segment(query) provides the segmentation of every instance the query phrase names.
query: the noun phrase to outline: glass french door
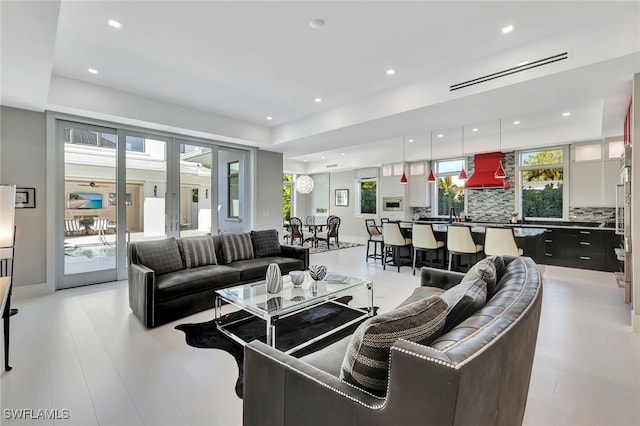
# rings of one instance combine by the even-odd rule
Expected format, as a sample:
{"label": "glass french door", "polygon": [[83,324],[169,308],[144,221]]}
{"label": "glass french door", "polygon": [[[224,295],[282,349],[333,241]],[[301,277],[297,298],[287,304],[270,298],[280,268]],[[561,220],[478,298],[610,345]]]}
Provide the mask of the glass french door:
{"label": "glass french door", "polygon": [[57,124],[59,155],[62,159],[62,171],[59,175],[58,187],[64,189],[59,192],[57,215],[62,219],[58,229],[59,253],[57,260],[57,289],[127,279],[127,244],[132,241],[139,241],[224,232],[242,232],[247,221],[243,220],[248,207],[247,151],[141,132],[89,125],[59,120]]}

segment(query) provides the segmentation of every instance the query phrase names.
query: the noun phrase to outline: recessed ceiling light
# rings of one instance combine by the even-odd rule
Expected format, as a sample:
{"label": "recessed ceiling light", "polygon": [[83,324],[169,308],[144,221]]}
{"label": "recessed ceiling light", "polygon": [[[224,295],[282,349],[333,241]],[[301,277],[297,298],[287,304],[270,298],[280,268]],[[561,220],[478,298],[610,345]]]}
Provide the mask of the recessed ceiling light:
{"label": "recessed ceiling light", "polygon": [[387,75],[391,76],[395,74],[395,70],[393,69],[388,69],[386,72]]}
{"label": "recessed ceiling light", "polygon": [[345,156],[347,154],[343,152],[343,153],[340,154],[343,156]]}
{"label": "recessed ceiling light", "polygon": [[302,160],[305,162],[308,162],[308,160],[306,159]]}
{"label": "recessed ceiling light", "polygon": [[318,97],[313,100],[317,103],[323,102],[322,101],[322,99]]}
{"label": "recessed ceiling light", "polygon": [[267,120],[271,120],[274,118],[270,116],[267,116],[266,118]]}
{"label": "recessed ceiling light", "polygon": [[530,63],[529,61],[523,61],[519,63],[518,66],[522,66],[526,65]]}
{"label": "recessed ceiling light", "polygon": [[480,129],[476,128],[473,128],[472,131],[474,132],[476,132]]}
{"label": "recessed ceiling light", "polygon": [[520,124],[520,121],[517,121],[517,120],[513,122],[513,125],[517,125]]}
{"label": "recessed ceiling light", "polygon": [[561,115],[565,117],[572,115],[571,114],[570,112],[569,112],[565,112]]}
{"label": "recessed ceiling light", "polygon": [[412,143],[414,142],[414,139],[408,139],[410,140],[407,142]]}
{"label": "recessed ceiling light", "polygon": [[325,158],[325,156],[323,156],[320,158],[324,160]]}
{"label": "recessed ceiling light", "polygon": [[441,138],[445,135],[441,134],[438,134],[437,137],[439,138]]}
{"label": "recessed ceiling light", "polygon": [[97,70],[93,68],[89,68],[88,71],[89,73],[93,74],[97,74],[98,72]]}
{"label": "recessed ceiling light", "polygon": [[109,19],[108,22],[109,25],[115,28],[119,28],[121,27],[121,23],[112,19]]}
{"label": "recessed ceiling light", "polygon": [[313,29],[318,29],[322,28],[325,24],[325,22],[323,19],[319,18],[315,18],[311,20],[309,24]]}
{"label": "recessed ceiling light", "polygon": [[502,28],[502,33],[505,34],[512,32],[514,29],[513,25],[509,25],[507,26]]}

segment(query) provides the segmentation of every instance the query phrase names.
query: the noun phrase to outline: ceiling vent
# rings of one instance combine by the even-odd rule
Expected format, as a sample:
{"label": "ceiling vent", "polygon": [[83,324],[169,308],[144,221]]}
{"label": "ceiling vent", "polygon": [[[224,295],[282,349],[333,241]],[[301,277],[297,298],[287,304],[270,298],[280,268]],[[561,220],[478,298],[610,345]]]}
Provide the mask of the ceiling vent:
{"label": "ceiling vent", "polygon": [[325,168],[333,168],[338,167],[338,164],[330,164],[325,166],[327,167]]}
{"label": "ceiling vent", "polygon": [[521,65],[484,76],[472,79],[461,83],[455,84],[450,86],[450,91],[453,91],[479,84],[521,72],[568,59],[568,52],[555,55],[534,61]]}

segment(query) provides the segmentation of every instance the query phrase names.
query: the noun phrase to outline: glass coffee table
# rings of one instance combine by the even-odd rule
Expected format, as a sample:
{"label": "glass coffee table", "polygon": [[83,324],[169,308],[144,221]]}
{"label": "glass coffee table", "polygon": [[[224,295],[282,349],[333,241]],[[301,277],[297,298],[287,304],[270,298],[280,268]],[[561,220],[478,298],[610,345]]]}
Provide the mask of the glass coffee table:
{"label": "glass coffee table", "polygon": [[[361,321],[366,317],[374,315],[373,302],[373,283],[367,280],[346,276],[328,275],[325,279],[335,278],[335,281],[313,281],[307,271],[302,285],[294,287],[288,274],[283,276],[283,290],[277,294],[266,293],[266,282],[262,281],[216,290],[215,311],[216,327],[223,333],[241,345],[248,343],[244,339],[233,332],[233,328],[243,321],[255,320],[256,317],[264,321],[266,329],[266,344],[276,348],[278,323],[285,318],[300,314],[307,310],[312,309],[324,304],[332,304],[337,307],[351,311],[357,315],[351,315],[345,323],[336,326],[323,333],[287,349],[284,353],[292,353],[297,351]],[[357,292],[368,290],[368,306],[361,308],[354,308],[339,300],[343,296],[350,296]],[[227,321],[221,315],[221,306],[223,302],[227,302],[250,314],[238,319]]]}

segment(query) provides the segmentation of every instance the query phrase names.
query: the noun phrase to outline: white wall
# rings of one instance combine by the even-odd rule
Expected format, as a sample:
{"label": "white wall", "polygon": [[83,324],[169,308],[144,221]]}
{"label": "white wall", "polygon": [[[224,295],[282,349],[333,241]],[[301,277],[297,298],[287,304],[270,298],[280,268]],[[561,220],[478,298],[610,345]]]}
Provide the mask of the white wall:
{"label": "white wall", "polygon": [[276,229],[280,234],[282,231],[283,222],[282,211],[282,183],[283,157],[281,153],[257,150],[255,192],[256,196],[255,201],[255,230],[272,229]]}
{"label": "white wall", "polygon": [[632,212],[631,216],[632,228],[632,240],[635,246],[632,250],[632,258],[634,266],[632,270],[632,305],[633,309],[632,322],[633,330],[640,333],[640,225],[640,214],[637,207],[640,206],[640,185],[636,183],[640,182],[640,147],[636,147],[635,144],[640,134],[640,73],[634,74],[633,87],[633,98],[631,132],[632,158],[632,191]]}
{"label": "white wall", "polygon": [[15,184],[19,187],[35,188],[36,209],[16,209],[15,218],[17,230],[16,237],[14,283],[16,287],[46,283],[46,218],[47,214],[46,191],[46,127],[45,114],[2,106],[0,110],[0,183],[5,184]]}

